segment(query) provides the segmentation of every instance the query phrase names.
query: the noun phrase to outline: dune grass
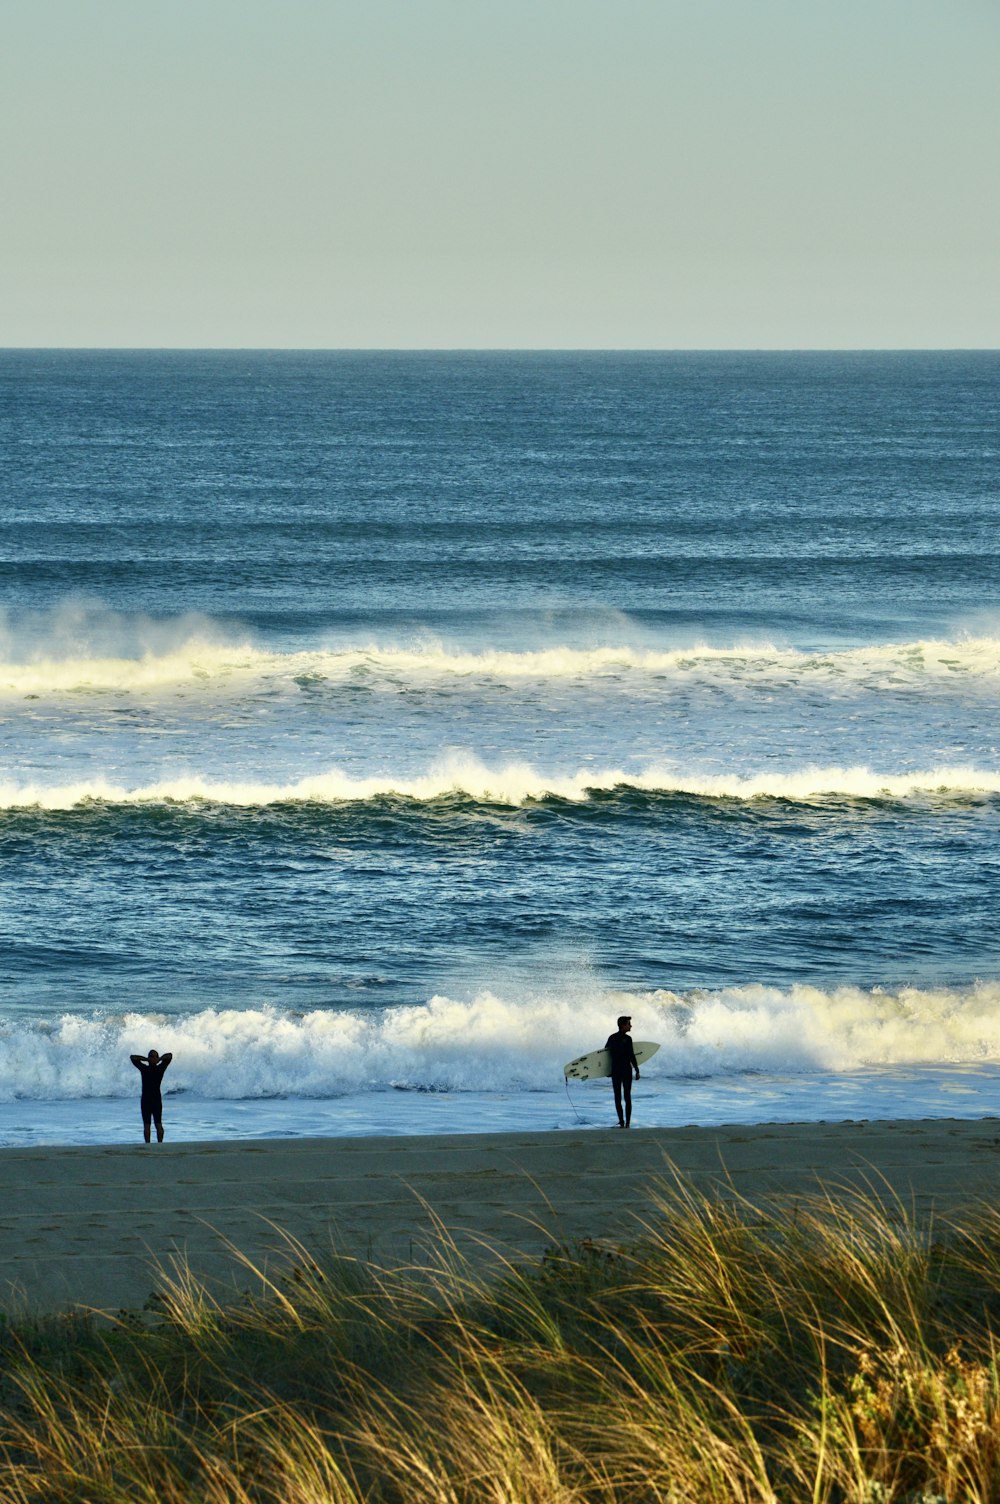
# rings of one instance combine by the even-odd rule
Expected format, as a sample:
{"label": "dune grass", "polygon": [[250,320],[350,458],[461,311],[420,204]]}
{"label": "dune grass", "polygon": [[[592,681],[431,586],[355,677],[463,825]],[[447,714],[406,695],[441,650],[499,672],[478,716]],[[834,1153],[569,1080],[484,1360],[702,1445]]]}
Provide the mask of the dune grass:
{"label": "dune grass", "polygon": [[286,1274],[236,1305],[220,1306],[185,1268],[174,1269],[146,1310],[108,1325],[77,1316],[0,1326],[0,1500],[5,1504],[452,1504],[771,1504],[970,1504],[1000,1499],[1000,1394],[995,1333],[1000,1327],[1000,1213],[987,1209],[949,1228],[927,1228],[875,1196],[818,1197],[783,1210],[703,1196],[679,1180],[664,1185],[658,1206],[630,1247],[554,1247],[540,1260],[484,1266],[463,1258],[442,1228],[435,1255],[422,1268],[388,1271],[345,1260],[318,1261],[291,1243]]}

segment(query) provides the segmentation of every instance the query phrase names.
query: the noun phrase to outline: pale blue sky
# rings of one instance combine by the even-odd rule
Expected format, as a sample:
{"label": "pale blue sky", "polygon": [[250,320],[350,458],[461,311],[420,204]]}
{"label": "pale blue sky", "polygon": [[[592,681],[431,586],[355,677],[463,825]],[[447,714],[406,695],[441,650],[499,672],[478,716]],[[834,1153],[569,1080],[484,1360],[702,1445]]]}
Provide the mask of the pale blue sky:
{"label": "pale blue sky", "polygon": [[1000,347],[1000,3],[996,0],[404,0],[0,0],[0,345],[411,347]]}

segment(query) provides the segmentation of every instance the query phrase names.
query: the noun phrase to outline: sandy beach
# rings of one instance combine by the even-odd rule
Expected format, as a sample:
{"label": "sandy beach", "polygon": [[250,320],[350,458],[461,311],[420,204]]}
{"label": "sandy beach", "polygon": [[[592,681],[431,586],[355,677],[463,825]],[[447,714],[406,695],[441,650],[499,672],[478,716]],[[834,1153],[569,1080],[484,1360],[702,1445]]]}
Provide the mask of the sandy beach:
{"label": "sandy beach", "polygon": [[79,1304],[107,1310],[139,1307],[158,1284],[156,1265],[183,1253],[195,1272],[222,1293],[248,1287],[252,1280],[231,1249],[272,1271],[290,1257],[282,1231],[320,1257],[331,1251],[393,1265],[424,1258],[438,1217],[466,1251],[488,1246],[535,1253],[554,1241],[588,1237],[627,1241],[655,1211],[655,1196],[674,1168],[705,1192],[760,1201],[809,1195],[821,1186],[838,1197],[864,1185],[925,1215],[949,1216],[996,1196],[1000,1187],[1000,1121],[989,1119],[634,1130],[432,1137],[222,1142],[125,1147],[4,1150],[0,1155],[0,1293],[5,1310],[47,1311]]}

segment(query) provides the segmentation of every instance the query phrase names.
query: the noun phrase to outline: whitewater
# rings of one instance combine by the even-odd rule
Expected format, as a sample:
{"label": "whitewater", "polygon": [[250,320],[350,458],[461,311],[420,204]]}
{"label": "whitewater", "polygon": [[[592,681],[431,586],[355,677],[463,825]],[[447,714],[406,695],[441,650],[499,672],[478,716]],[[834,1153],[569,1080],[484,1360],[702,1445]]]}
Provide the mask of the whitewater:
{"label": "whitewater", "polygon": [[[771,644],[735,644],[731,649],[698,645],[664,652],[623,643],[583,649],[566,644],[531,650],[460,650],[435,639],[407,647],[370,643],[285,653],[265,652],[248,641],[224,643],[225,628],[202,618],[174,623],[130,619],[82,602],[73,609],[50,613],[17,628],[0,619],[0,693],[13,697],[63,695],[86,691],[135,693],[204,688],[207,693],[227,687],[235,694],[263,687],[306,688],[359,676],[378,678],[403,689],[407,682],[470,676],[500,684],[521,680],[625,681],[636,676],[710,683],[719,689],[747,682],[772,686],[844,683],[881,691],[904,688],[926,681],[981,680],[994,689],[1000,676],[1000,638],[961,636],[954,639],[878,644],[819,653]],[[79,638],[111,638],[131,651],[119,656],[79,655]],[[169,637],[175,640],[170,647],[156,646]]]}
{"label": "whitewater", "polygon": [[1000,771],[953,766],[892,775],[861,767],[808,767],[790,774],[758,773],[740,777],[686,775],[663,766],[633,772],[605,768],[547,775],[527,764],[509,764],[492,770],[471,756],[452,755],[419,777],[354,778],[337,768],[287,784],[241,783],[190,775],[132,788],[101,779],[54,786],[0,783],[0,809],[65,810],[95,802],[113,804],[202,803],[252,807],[305,801],[316,803],[361,802],[392,797],[420,802],[437,800],[450,795],[466,795],[475,801],[515,806],[534,800],[555,799],[581,801],[597,793],[624,790],[688,794],[714,799],[776,799],[806,802],[827,795],[844,795],[858,799],[904,799],[917,795],[958,796],[1000,793]]}
{"label": "whitewater", "polygon": [[553,1127],[604,1121],[606,1089],[600,1082],[574,1086],[561,1103],[551,1088],[582,1037],[599,1038],[611,1013],[629,1012],[638,1037],[656,1037],[663,1049],[643,1070],[644,1121],[662,1126],[720,1120],[757,1094],[757,1119],[839,1117],[846,1101],[862,1100],[866,1082],[876,1081],[886,1114],[907,1116],[914,1089],[921,1091],[921,1113],[931,1116],[1000,1109],[1000,983],[927,990],[748,986],[707,992],[607,993],[578,977],[566,991],[481,992],[469,998],[433,997],[421,1006],[371,1012],[211,1009],[188,1015],[98,1014],[0,1025],[0,1104],[5,1105],[7,1142],[45,1142],[84,1100],[91,1120],[76,1131],[92,1141],[129,1138],[124,1104],[136,1090],[128,1055],[147,1051],[151,1035],[177,1056],[179,1085],[168,1084],[176,1134],[187,1139],[212,1122],[220,1133],[243,1130],[248,1107],[258,1128],[273,1132],[356,1131],[359,1123],[397,1133],[510,1126],[510,1119]]}

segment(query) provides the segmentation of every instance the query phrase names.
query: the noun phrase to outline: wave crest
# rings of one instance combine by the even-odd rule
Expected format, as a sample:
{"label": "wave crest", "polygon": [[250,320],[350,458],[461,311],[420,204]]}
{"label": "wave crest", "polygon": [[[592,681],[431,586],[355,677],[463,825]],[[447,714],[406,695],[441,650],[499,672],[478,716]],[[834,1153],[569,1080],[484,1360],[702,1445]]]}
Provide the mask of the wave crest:
{"label": "wave crest", "polygon": [[546,773],[523,761],[491,768],[471,754],[456,753],[432,765],[425,773],[360,777],[337,768],[289,782],[237,781],[191,773],[133,787],[100,777],[55,785],[8,780],[0,783],[0,809],[67,810],[96,801],[114,805],[198,803],[250,808],[297,802],[328,804],[369,801],[395,797],[422,803],[456,795],[487,803],[515,806],[551,798],[580,803],[601,792],[630,791],[735,800],[778,799],[796,803],[826,797],[902,800],[928,794],[951,796],[1000,794],[1000,771],[959,765],[907,772],[880,772],[866,767],[810,766],[785,772],[729,773],[687,772],[659,763],[638,771],[619,768],[581,769],[571,773]]}
{"label": "wave crest", "polygon": [[243,691],[262,681],[296,690],[368,678],[396,685],[460,678],[507,684],[525,680],[616,683],[643,678],[679,683],[776,688],[808,684],[892,691],[1000,679],[1000,638],[986,636],[883,644],[819,652],[752,643],[723,648],[706,646],[660,649],[621,644],[466,650],[425,635],[405,644],[363,643],[282,653],[257,647],[243,634],[194,614],[165,622],[121,616],[106,609],[69,605],[14,630],[0,614],[0,697],[43,697],[78,692],[143,694],[199,686],[205,691]]}

